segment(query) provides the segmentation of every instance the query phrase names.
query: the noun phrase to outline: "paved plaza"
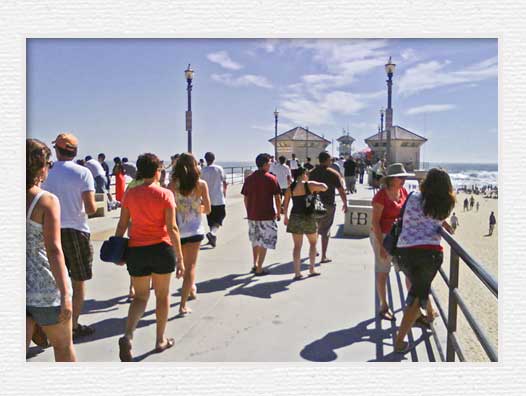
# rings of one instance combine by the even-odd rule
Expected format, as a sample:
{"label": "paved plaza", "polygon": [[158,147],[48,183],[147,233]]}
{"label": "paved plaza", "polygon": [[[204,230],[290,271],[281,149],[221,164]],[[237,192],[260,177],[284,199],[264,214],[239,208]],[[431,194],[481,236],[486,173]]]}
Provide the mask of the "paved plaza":
{"label": "paved plaza", "polygon": [[[157,362],[338,362],[393,361],[431,361],[441,360],[431,332],[414,327],[409,339],[417,343],[416,349],[405,355],[393,354],[394,324],[376,319],[373,256],[368,238],[343,238],[344,216],[339,202],[328,254],[334,261],[317,267],[322,276],[293,281],[292,256],[292,241],[281,220],[277,250],[267,253],[266,265],[271,274],[264,277],[255,277],[249,272],[252,265],[252,255],[240,184],[229,188],[225,225],[219,230],[217,247],[202,246],[197,266],[197,300],[188,303],[194,312],[186,317],[177,317],[182,281],[174,278],[171,285],[172,297],[166,336],[175,338],[176,346],[160,354],[154,353],[155,333],[155,299],[152,291],[146,311],[135,333],[132,352],[135,361]],[[79,322],[95,327],[96,333],[75,342],[78,361],[118,361],[118,338],[123,335],[129,303],[127,298],[129,277],[125,268],[100,261],[98,254],[103,240],[114,233],[119,211],[111,211],[107,217],[90,219],[95,255],[93,279],[87,283],[87,300]],[[402,302],[405,296],[403,276],[391,272],[389,296],[394,306],[398,325],[402,317]],[[27,359],[31,362],[49,362],[54,361],[52,347],[44,350],[32,345]],[[357,198],[372,198],[372,190],[359,184]],[[307,258],[308,248],[305,240],[301,256]],[[305,259],[302,268],[305,274],[308,267]]]}

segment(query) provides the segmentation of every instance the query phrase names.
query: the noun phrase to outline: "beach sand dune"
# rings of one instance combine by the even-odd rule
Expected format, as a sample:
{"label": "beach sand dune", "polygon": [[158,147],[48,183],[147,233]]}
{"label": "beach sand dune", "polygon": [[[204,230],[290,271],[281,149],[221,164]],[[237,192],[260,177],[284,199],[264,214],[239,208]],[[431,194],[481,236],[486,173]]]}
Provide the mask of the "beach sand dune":
{"label": "beach sand dune", "polygon": [[[457,203],[455,209],[460,224],[456,231],[454,237],[474,259],[478,261],[488,272],[498,280],[498,237],[499,233],[498,200],[494,199],[484,198],[480,195],[474,195],[475,200],[481,204],[477,213],[475,206],[471,211],[463,211],[463,202],[465,198],[471,196],[460,192],[457,196]],[[460,264],[459,285],[460,293],[474,316],[486,333],[494,347],[498,351],[498,301],[487,289],[465,264],[461,260]],[[488,361],[487,357],[459,308],[458,335],[467,361]],[[433,287],[437,293],[445,311],[447,312],[447,289],[441,277],[438,274],[433,283]],[[443,268],[449,278],[449,246],[446,242],[442,244],[445,248]],[[488,236],[489,224],[489,217],[493,210],[498,221],[492,236]]]}

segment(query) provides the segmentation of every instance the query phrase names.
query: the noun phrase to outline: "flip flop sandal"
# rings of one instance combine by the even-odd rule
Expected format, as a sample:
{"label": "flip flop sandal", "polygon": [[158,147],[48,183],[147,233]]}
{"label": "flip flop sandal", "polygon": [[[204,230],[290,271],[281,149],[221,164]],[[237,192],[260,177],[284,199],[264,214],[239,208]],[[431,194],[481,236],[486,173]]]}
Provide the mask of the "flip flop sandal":
{"label": "flip flop sandal", "polygon": [[268,275],[271,273],[265,270],[264,270],[258,273],[257,272],[253,275],[258,276],[263,276]]}
{"label": "flip flop sandal", "polygon": [[295,276],[294,276],[293,280],[300,280],[304,278],[304,276],[302,275],[297,275]]}
{"label": "flip flop sandal", "polygon": [[399,353],[404,354],[410,351],[412,348],[409,344],[408,342],[403,342],[403,343],[397,346],[398,345],[395,345],[394,350],[395,353]]}
{"label": "flip flop sandal", "polygon": [[423,316],[420,316],[415,320],[414,325],[415,325],[419,327],[423,327],[428,329],[431,328],[431,324],[427,319],[427,318]]}
{"label": "flip flop sandal", "polygon": [[167,342],[164,346],[160,347],[156,347],[155,350],[156,353],[160,353],[168,349],[169,349],[175,345],[175,341],[174,338],[169,338],[168,337]]}
{"label": "flip flop sandal", "polygon": [[257,267],[253,266],[250,271],[251,273],[255,273],[256,272],[256,268]]}
{"label": "flip flop sandal", "polygon": [[387,308],[388,309],[382,310],[377,314],[382,318],[382,319],[390,321],[395,321],[396,319],[393,313]]}
{"label": "flip flop sandal", "polygon": [[325,259],[320,261],[320,263],[328,263],[332,262],[332,259],[327,258]]}
{"label": "flip flop sandal", "polygon": [[130,341],[125,337],[121,337],[119,340],[119,357],[122,363],[123,362],[131,362],[132,360],[132,356],[131,351],[132,347]]}
{"label": "flip flop sandal", "polygon": [[308,277],[312,277],[319,276],[322,274],[318,272],[312,272],[314,273],[309,273]]}

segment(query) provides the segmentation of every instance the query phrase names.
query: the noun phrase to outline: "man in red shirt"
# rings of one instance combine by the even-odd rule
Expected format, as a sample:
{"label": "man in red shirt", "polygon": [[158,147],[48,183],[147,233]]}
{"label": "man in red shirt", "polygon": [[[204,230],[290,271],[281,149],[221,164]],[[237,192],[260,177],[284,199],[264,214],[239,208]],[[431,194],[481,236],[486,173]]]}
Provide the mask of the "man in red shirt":
{"label": "man in red shirt", "polygon": [[247,215],[249,226],[249,238],[252,244],[253,252],[253,264],[252,271],[257,276],[267,275],[269,271],[263,270],[263,264],[266,254],[267,249],[275,249],[277,238],[277,223],[280,219],[281,205],[280,187],[275,176],[269,173],[271,156],[268,154],[259,154],[256,158],[256,164],[259,169],[246,178],[241,192],[244,196],[244,203],[247,211]]}

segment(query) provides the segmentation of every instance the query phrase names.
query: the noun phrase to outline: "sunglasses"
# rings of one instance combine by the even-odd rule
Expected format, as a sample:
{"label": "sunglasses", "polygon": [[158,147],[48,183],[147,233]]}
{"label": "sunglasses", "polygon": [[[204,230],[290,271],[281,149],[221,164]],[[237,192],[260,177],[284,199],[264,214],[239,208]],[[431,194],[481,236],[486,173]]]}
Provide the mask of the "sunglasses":
{"label": "sunglasses", "polygon": [[53,161],[49,160],[51,161],[47,161],[47,165],[50,170],[52,168],[54,164]]}

